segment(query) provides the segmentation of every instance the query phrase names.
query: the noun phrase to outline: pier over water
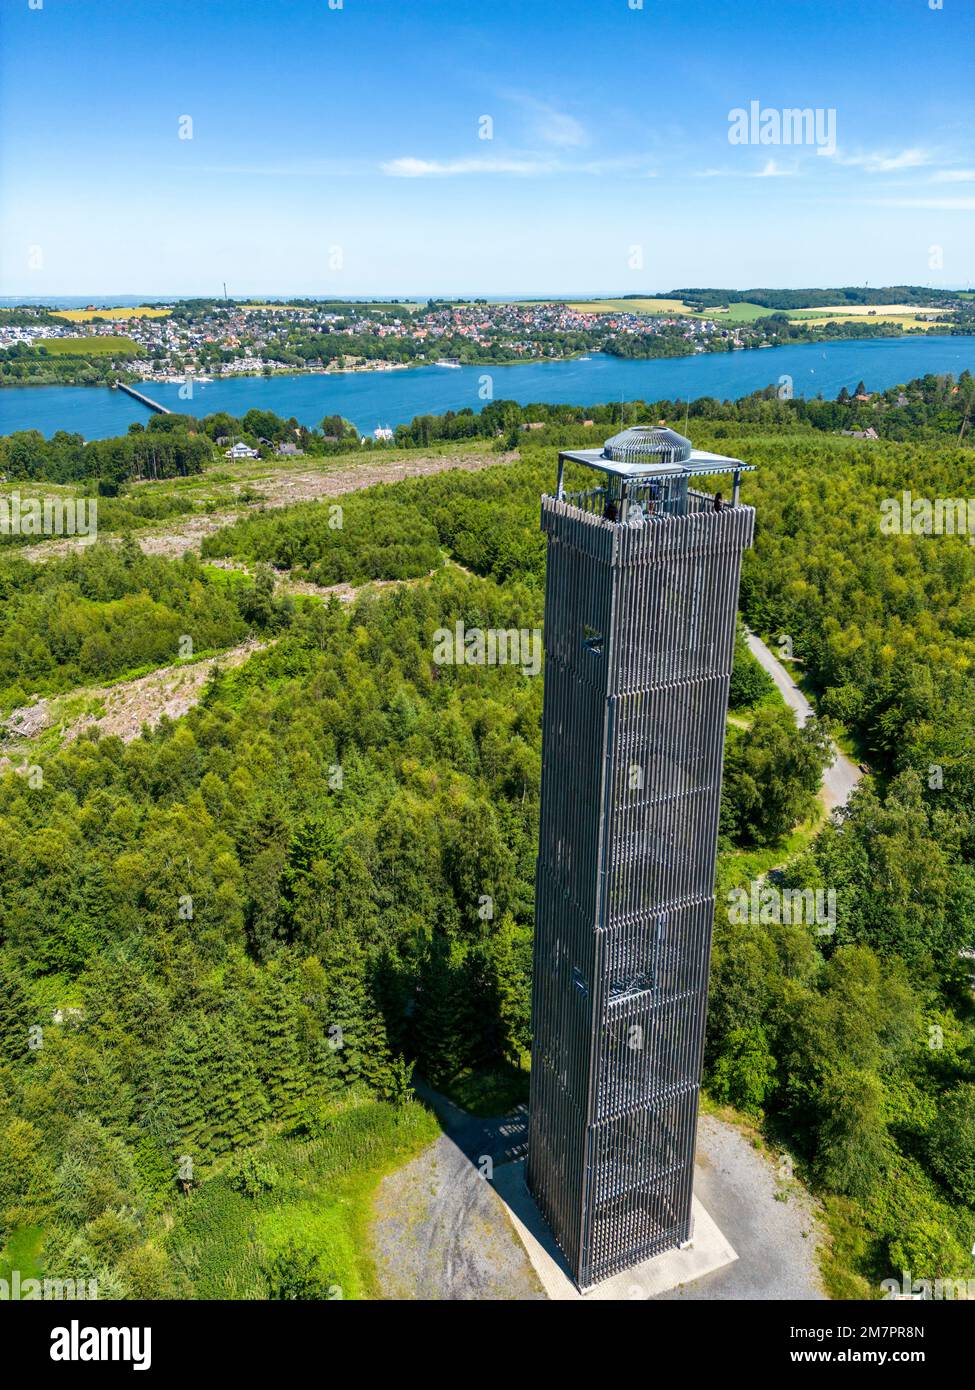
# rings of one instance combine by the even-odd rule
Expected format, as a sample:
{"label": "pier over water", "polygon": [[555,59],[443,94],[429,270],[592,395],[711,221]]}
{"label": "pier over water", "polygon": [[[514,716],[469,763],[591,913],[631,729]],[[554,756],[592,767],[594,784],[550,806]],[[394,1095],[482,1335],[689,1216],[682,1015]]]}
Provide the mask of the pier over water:
{"label": "pier over water", "polygon": [[113,388],[121,390],[157,413],[168,414],[172,413],[169,409],[136,389],[120,381],[116,381]]}

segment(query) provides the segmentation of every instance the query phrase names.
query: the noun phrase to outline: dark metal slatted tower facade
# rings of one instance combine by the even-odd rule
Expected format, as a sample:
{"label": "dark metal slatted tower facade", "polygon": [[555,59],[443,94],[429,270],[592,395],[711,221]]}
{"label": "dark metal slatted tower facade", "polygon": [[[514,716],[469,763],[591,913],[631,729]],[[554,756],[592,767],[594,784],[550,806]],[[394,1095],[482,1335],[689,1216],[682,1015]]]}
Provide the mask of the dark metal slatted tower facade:
{"label": "dark metal slatted tower facade", "polygon": [[[737,502],[741,461],[703,453],[669,430],[639,426],[609,440],[604,449],[560,454],[558,494],[542,501],[542,527],[547,533],[542,805],[537,873],[528,1183],[582,1289],[690,1239],[692,1180],[714,904],[714,875],[725,725],[742,552],[753,540],[754,510]],[[734,473],[733,500],[723,505],[689,486],[695,474]],[[605,478],[592,492],[564,493],[566,462],[597,468]]]}

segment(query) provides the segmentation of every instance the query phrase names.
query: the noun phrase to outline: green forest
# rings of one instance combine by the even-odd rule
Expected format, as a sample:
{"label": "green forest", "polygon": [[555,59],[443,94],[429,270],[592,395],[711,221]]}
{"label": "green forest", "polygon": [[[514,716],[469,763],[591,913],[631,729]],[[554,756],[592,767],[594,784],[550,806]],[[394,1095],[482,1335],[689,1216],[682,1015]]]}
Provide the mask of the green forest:
{"label": "green forest", "polygon": [[0,707],[23,703],[32,692],[47,694],[102,679],[112,679],[176,660],[181,654],[197,656],[243,642],[251,630],[269,631],[288,621],[292,605],[288,599],[270,599],[264,606],[259,579],[228,586],[206,572],[192,553],[176,563],[145,555],[131,538],[119,547],[97,546],[42,565],[31,564],[15,553],[0,563]]}
{"label": "green forest", "polygon": [[127,368],[130,361],[138,356],[138,347],[130,339],[111,337],[77,338],[65,347],[66,339],[52,338],[53,347],[49,348],[43,341],[31,343],[16,343],[0,351],[0,386],[61,385],[108,386],[120,377],[126,380],[139,379]]}
{"label": "green forest", "polygon": [[[97,1278],[101,1297],[364,1297],[377,1292],[367,1250],[370,1194],[383,1173],[407,1161],[439,1132],[430,1111],[410,1094],[414,1074],[457,1099],[480,1093],[514,1102],[526,1094],[542,684],[514,667],[435,666],[430,655],[438,627],[540,627],[545,560],[538,497],[553,486],[558,446],[602,439],[612,411],[496,405],[479,416],[423,417],[396,439],[401,448],[472,434],[507,452],[489,467],[370,487],[328,503],[251,510],[203,541],[202,558],[145,557],[132,536],[39,565],[10,550],[0,556],[0,715],[27,699],[175,661],[187,636],[195,653],[227,649],[254,635],[267,644],[243,665],[213,673],[196,708],[130,741],[90,733],[0,777],[0,1246],[58,1277]],[[757,507],[756,541],[742,568],[741,615],[773,647],[788,637],[796,673],[820,717],[801,732],[739,637],[732,676],[704,1090],[748,1123],[824,1203],[829,1231],[823,1276],[833,1297],[876,1297],[884,1277],[967,1278],[975,1233],[975,1019],[972,990],[975,907],[975,554],[965,535],[886,534],[879,523],[884,498],[975,495],[975,458],[965,429],[973,381],[918,382],[872,399],[880,440],[843,437],[872,403],[783,402],[766,393],[734,405],[696,401],[685,410],[695,445],[748,459],[742,499]],[[100,445],[95,473],[70,442],[2,443],[8,476],[71,478],[134,477],[151,430]],[[728,895],[771,872],[783,885],[835,891],[836,930],[735,920]],[[871,770],[845,810],[824,822],[815,801],[830,733]],[[276,591],[274,578],[363,586],[353,602]],[[212,429],[183,421],[168,438],[208,462]],[[124,499],[173,486],[181,466],[171,454],[158,483],[124,483]],[[220,581],[211,560],[241,565],[239,582]]]}

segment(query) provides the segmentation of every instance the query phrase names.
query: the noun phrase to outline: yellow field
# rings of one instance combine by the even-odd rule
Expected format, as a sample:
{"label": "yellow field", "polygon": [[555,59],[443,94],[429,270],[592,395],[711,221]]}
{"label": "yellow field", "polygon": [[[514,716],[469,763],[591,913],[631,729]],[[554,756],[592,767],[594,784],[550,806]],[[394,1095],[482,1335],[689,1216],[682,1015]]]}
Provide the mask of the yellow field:
{"label": "yellow field", "polygon": [[682,301],[674,299],[656,298],[638,298],[634,299],[615,299],[571,302],[566,307],[579,312],[604,313],[630,313],[652,315],[667,314],[688,316],[694,313]]}
{"label": "yellow field", "polygon": [[864,305],[846,305],[818,306],[792,311],[797,315],[804,317],[814,317],[828,316],[832,317],[889,316],[899,317],[917,314],[919,305],[902,304]]}
{"label": "yellow field", "polygon": [[58,311],[52,311],[52,316],[62,318],[71,322],[87,322],[97,318],[112,320],[123,320],[135,317],[156,318],[170,315],[171,310],[149,306],[130,308],[104,308],[93,310],[84,310],[78,309]]}
{"label": "yellow field", "polygon": [[917,328],[925,330],[943,328],[943,325],[918,318],[916,309],[909,312],[901,313],[879,312],[866,318],[863,314],[845,311],[832,314],[821,312],[803,312],[797,316],[790,315],[790,322],[810,326],[829,323],[860,323],[864,322],[894,324],[904,329]]}

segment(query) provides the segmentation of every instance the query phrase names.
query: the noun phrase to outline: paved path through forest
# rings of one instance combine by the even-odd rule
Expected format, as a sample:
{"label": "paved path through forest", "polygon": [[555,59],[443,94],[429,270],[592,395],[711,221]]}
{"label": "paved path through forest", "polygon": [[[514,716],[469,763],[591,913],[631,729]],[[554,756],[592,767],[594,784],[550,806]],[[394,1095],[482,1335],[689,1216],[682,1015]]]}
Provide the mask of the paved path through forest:
{"label": "paved path through forest", "polygon": [[[770,676],[795,716],[797,724],[801,727],[815,712],[811,704],[796,684],[792,675],[755,634],[746,629],[746,638],[749,649],[763,668]],[[832,742],[833,760],[824,772],[821,796],[828,812],[846,804],[862,777],[861,769]]]}

